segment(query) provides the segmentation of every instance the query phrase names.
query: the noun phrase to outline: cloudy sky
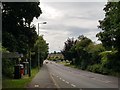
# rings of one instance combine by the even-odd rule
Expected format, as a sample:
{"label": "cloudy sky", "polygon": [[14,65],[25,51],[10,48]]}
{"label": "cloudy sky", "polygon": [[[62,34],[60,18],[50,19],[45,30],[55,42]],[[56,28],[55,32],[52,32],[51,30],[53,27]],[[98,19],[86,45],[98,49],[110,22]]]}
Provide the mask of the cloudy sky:
{"label": "cloudy sky", "polygon": [[41,23],[45,21],[48,23],[46,24],[40,24],[40,35],[44,35],[44,39],[49,43],[49,51],[51,52],[55,51],[59,51],[63,49],[64,45],[64,42],[69,38],[67,37],[72,37],[76,39],[79,35],[83,35],[88,37],[89,38],[93,41],[97,43],[99,43],[99,41],[97,41],[96,34],[101,31],[101,30],[96,27],[99,25],[98,20],[102,20],[104,17],[104,13],[103,9],[106,3],[107,2],[41,2],[40,6],[42,10],[43,14],[37,19],[34,19],[34,22],[33,22],[36,26],[37,29],[35,30],[38,30],[37,25],[39,23]]}

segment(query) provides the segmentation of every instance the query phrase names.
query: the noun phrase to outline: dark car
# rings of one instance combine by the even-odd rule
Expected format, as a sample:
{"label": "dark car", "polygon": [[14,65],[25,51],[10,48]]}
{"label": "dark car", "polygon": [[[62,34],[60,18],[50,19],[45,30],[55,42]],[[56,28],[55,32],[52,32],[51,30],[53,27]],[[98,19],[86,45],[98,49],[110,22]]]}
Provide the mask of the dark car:
{"label": "dark car", "polygon": [[48,63],[46,60],[46,65]]}

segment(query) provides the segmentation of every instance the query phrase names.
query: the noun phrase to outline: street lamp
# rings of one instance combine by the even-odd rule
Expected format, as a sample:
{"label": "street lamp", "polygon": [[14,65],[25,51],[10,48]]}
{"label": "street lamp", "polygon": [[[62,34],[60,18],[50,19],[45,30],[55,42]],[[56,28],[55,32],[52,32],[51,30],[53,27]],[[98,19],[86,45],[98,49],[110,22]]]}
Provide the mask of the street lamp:
{"label": "street lamp", "polygon": [[[38,71],[40,68],[40,61],[39,58],[40,60],[39,51],[39,45],[38,47]],[[41,22],[43,23],[38,23],[38,37],[39,35],[39,24],[47,24],[47,22]]]}
{"label": "street lamp", "polygon": [[43,23],[38,23],[38,37],[39,35],[39,24],[47,24],[47,22],[41,22]]}

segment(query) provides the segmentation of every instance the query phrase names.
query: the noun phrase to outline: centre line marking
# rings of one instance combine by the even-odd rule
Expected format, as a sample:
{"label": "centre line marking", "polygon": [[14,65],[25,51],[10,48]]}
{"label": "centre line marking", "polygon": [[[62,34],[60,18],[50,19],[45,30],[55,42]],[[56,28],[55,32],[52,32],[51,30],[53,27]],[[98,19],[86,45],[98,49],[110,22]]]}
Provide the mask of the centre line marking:
{"label": "centre line marking", "polygon": [[53,77],[51,73],[50,72],[50,77],[51,77],[54,84],[57,88],[61,88],[59,86]]}
{"label": "centre line marking", "polygon": [[68,83],[70,82],[66,81],[67,84],[70,84]]}
{"label": "centre line marking", "polygon": [[71,85],[72,87],[76,87],[76,85],[72,84]]}
{"label": "centre line marking", "polygon": [[110,83],[112,81],[105,81],[105,83]]}
{"label": "centre line marking", "polygon": [[39,85],[35,85],[35,87],[39,87]]}
{"label": "centre line marking", "polygon": [[64,79],[61,81],[66,81]]}

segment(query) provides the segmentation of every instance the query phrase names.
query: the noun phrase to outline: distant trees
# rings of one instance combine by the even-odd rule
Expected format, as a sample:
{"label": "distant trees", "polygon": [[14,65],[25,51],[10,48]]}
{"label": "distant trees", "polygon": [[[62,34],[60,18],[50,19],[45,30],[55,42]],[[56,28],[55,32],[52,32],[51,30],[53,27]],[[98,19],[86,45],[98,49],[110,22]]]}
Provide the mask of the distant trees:
{"label": "distant trees", "polygon": [[64,58],[62,54],[61,53],[61,52],[54,51],[54,52],[49,53],[49,54],[47,58],[49,60],[55,61],[59,60],[63,61]]}

